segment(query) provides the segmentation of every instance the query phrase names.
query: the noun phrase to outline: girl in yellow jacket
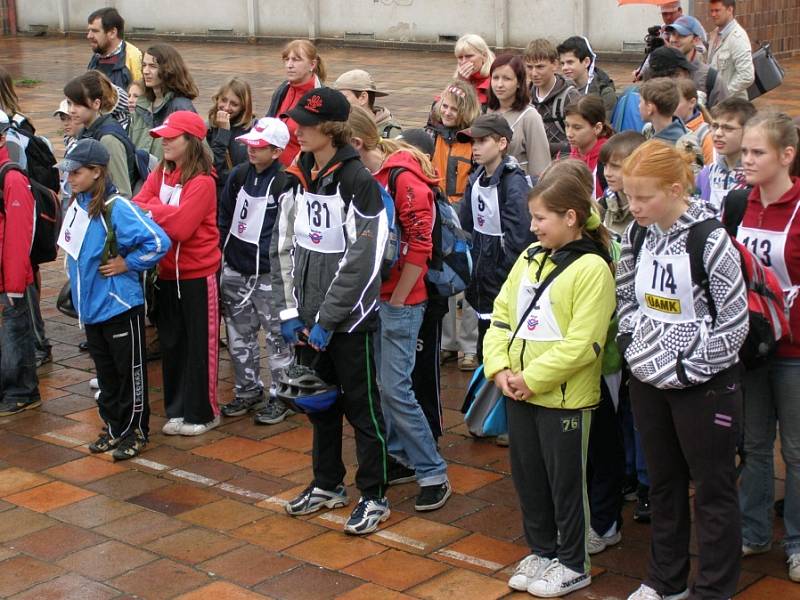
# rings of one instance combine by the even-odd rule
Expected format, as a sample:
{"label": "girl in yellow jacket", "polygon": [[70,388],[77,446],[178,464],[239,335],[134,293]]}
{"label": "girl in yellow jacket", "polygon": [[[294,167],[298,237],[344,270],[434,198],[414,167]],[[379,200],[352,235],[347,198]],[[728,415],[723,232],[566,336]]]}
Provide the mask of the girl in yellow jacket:
{"label": "girl in yellow jacket", "polygon": [[520,500],[525,536],[532,553],[521,561],[509,582],[509,587],[541,597],[561,596],[591,584],[589,559],[586,544],[589,516],[586,482],[587,451],[592,411],[600,401],[602,351],[615,305],[615,285],[611,266],[608,231],[602,226],[596,205],[577,174],[556,164],[547,170],[529,196],[532,229],[539,241],[528,248],[515,263],[494,304],[492,322],[484,343],[484,372],[505,394],[509,429],[512,476]]}

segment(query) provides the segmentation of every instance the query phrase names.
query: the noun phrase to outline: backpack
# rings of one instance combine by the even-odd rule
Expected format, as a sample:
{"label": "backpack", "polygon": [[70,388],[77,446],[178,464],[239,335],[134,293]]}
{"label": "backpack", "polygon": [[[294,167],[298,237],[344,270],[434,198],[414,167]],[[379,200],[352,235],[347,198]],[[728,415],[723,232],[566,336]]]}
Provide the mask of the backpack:
{"label": "backpack", "polygon": [[[785,311],[783,293],[777,278],[770,268],[766,267],[741,243],[731,234],[731,240],[739,255],[747,292],[749,328],[748,334],[738,356],[747,369],[751,369],[762,365],[775,353],[778,343],[790,331]],[[724,227],[728,232],[730,227],[739,228],[728,220],[725,225],[716,219],[708,219],[691,227],[687,240],[687,251],[690,257],[690,266],[692,281],[703,288],[707,297],[709,310],[712,320],[716,320],[717,312],[710,290],[710,282],[703,263],[703,254],[706,241],[711,232]],[[646,229],[633,222],[631,236],[635,260],[639,256],[645,238]]]}
{"label": "backpack", "polygon": [[28,176],[22,168],[16,163],[6,162],[0,169],[0,211],[5,214],[3,193],[6,173],[11,170],[15,170],[27,175],[35,206],[35,215],[33,227],[33,235],[30,253],[31,264],[37,265],[55,260],[58,252],[57,242],[63,217],[59,198],[56,192]]}
{"label": "backpack", "polygon": [[125,148],[129,179],[132,191],[140,189],[143,184],[149,175],[154,165],[150,153],[143,149],[136,148],[130,138],[120,124],[112,118],[108,118],[92,133],[88,135],[98,141],[106,135],[111,135],[122,143]]}
{"label": "backpack", "polygon": [[19,136],[25,140],[24,147],[27,165],[23,172],[32,180],[48,188],[57,194],[60,190],[60,184],[59,173],[56,166],[57,163],[50,144],[46,139],[36,135],[33,126],[22,115],[16,114],[12,120],[12,128]]}
{"label": "backpack", "polygon": [[[438,186],[432,186],[435,213],[432,235],[432,256],[428,263],[428,270],[425,277],[431,294],[445,298],[455,295],[465,290],[470,283],[472,271],[472,260],[469,237],[462,229],[456,211]],[[405,169],[398,167],[390,171],[388,188],[392,198],[396,193],[396,179]]]}
{"label": "backpack", "polygon": [[387,241],[384,249],[381,267],[381,277],[383,281],[388,280],[391,270],[398,261],[401,251],[401,243],[399,225],[397,219],[393,197],[385,187],[379,185],[381,197],[387,217],[388,226],[389,232]]}

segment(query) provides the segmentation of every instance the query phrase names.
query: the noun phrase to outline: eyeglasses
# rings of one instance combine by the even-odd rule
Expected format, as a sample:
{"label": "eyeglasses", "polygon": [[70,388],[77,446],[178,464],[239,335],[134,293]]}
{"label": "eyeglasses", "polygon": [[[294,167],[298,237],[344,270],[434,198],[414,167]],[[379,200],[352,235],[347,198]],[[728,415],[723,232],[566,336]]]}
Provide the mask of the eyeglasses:
{"label": "eyeglasses", "polygon": [[711,123],[709,128],[713,131],[721,130],[724,134],[730,134],[738,130],[742,130],[742,127],[736,127],[725,124],[715,123]]}

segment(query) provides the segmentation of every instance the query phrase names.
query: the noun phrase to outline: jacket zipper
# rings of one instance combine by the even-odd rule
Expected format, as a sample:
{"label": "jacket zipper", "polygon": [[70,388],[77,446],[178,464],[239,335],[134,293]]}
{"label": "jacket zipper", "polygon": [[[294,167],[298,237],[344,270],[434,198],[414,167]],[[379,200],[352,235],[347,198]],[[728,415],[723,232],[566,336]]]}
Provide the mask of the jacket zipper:
{"label": "jacket zipper", "polygon": [[561,407],[565,409],[565,404],[566,400],[565,396],[567,384],[566,382],[565,382],[561,384],[562,400]]}

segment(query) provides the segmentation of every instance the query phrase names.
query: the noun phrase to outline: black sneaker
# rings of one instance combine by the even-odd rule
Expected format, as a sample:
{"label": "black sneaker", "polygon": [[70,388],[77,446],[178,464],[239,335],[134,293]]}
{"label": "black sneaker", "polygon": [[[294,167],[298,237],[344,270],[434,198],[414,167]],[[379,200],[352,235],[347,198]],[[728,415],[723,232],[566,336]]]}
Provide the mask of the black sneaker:
{"label": "black sneaker", "polygon": [[14,400],[8,400],[6,401],[0,402],[0,416],[9,416],[21,412],[25,409],[25,403]]}
{"label": "black sneaker", "polygon": [[270,401],[267,405],[255,413],[254,418],[255,424],[261,424],[270,425],[280,423],[286,418],[295,414],[282,400],[275,398]]}
{"label": "black sneaker", "polygon": [[78,347],[79,351],[84,352],[88,352],[88,341],[83,341],[78,344]]}
{"label": "black sneaker", "polygon": [[99,435],[97,439],[87,446],[91,453],[102,453],[116,448],[120,444],[121,440],[118,438],[113,438],[109,436],[107,432],[104,431]]}
{"label": "black sneaker", "polygon": [[650,523],[651,519],[651,511],[649,499],[649,486],[640,485],[637,491],[637,505],[634,511],[633,517],[636,522],[643,523]]}
{"label": "black sneaker", "polygon": [[390,461],[388,466],[387,481],[387,485],[397,485],[410,482],[415,481],[416,477],[414,470],[407,467],[398,461],[390,458]]}
{"label": "black sneaker", "polygon": [[437,485],[421,486],[419,494],[416,499],[415,506],[415,511],[431,511],[441,508],[447,501],[451,495],[451,487],[448,480],[443,483]]}
{"label": "black sneaker", "polygon": [[130,434],[123,439],[113,451],[112,456],[115,461],[127,460],[139,456],[147,444],[147,440],[141,432],[137,431]]}
{"label": "black sneaker", "polygon": [[224,416],[229,417],[240,416],[245,414],[252,409],[263,408],[264,404],[264,395],[263,392],[256,396],[244,398],[240,397],[236,397],[229,403],[221,407],[221,411]]}
{"label": "black sneaker", "polygon": [[35,354],[35,360],[36,368],[40,367],[47,363],[52,362],[52,351],[49,349],[45,351],[37,351]]}
{"label": "black sneaker", "polygon": [[344,527],[345,533],[353,535],[362,535],[370,533],[376,530],[380,524],[388,519],[391,514],[388,501],[386,497],[380,498],[369,498],[361,497],[358,503],[352,512]]}

